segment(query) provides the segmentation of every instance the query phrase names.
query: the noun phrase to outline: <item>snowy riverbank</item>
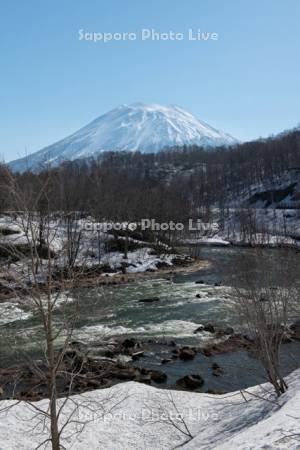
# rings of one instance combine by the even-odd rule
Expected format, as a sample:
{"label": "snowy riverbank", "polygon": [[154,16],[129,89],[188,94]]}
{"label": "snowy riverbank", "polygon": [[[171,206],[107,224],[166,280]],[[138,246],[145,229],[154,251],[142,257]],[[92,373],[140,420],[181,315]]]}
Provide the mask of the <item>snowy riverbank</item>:
{"label": "snowy riverbank", "polygon": [[[87,422],[82,432],[76,436],[71,434],[79,424],[70,424],[64,444],[66,449],[94,450],[98,449],[117,450],[129,449],[166,450],[176,447],[188,450],[214,449],[219,450],[272,449],[281,450],[285,449],[294,450],[299,449],[300,415],[300,368],[286,378],[290,389],[277,401],[269,384],[252,387],[242,393],[238,392],[222,395],[213,395],[176,391],[168,391],[133,382],[124,383],[107,389],[90,392],[81,396],[72,397],[73,401],[68,403],[62,418],[62,423],[75,405],[80,405],[74,417],[75,421],[79,419]],[[47,437],[46,430],[42,430],[42,424],[34,429],[38,422],[35,409],[21,402],[1,415],[0,428],[2,448],[13,450],[32,450]],[[44,400],[33,405],[43,409],[48,405]],[[14,402],[0,402],[1,407],[12,406]],[[89,411],[83,406],[89,404]]]}

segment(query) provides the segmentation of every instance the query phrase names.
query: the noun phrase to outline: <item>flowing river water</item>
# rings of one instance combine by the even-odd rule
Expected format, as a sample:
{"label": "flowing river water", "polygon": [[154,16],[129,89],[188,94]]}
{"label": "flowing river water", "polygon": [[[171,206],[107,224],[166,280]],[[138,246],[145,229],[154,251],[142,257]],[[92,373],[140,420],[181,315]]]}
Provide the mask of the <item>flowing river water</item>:
{"label": "flowing river water", "polygon": [[[78,298],[78,319],[73,338],[87,343],[92,348],[96,348],[102,340],[117,337],[135,337],[151,343],[147,357],[140,360],[137,364],[165,371],[168,375],[167,385],[172,386],[179,377],[187,373],[200,373],[209,379],[204,389],[221,389],[227,391],[241,388],[264,381],[264,375],[258,361],[252,358],[244,351],[221,355],[212,358],[206,358],[199,354],[193,361],[185,362],[175,361],[162,367],[161,360],[168,346],[164,344],[174,340],[177,344],[200,345],[213,339],[210,332],[193,333],[201,324],[212,323],[223,328],[229,325],[238,331],[240,325],[239,320],[234,311],[232,299],[232,290],[224,269],[234,267],[237,272],[241,258],[254,261],[257,255],[254,249],[244,248],[202,247],[201,257],[211,263],[207,267],[196,272],[187,270],[183,272],[158,274],[154,277],[139,278],[133,283],[100,287],[81,288],[72,293],[66,302],[64,296],[61,301],[64,306],[63,311],[58,307],[55,319],[58,327],[67,308],[71,310],[73,301]],[[39,318],[21,304],[13,304],[9,301],[0,303],[0,365],[5,366],[24,360],[28,354],[36,357],[40,356],[42,347],[42,334]],[[294,343],[284,345],[282,353],[282,363],[284,372],[289,372],[300,363],[300,344]],[[278,249],[264,249],[263,253],[275,266],[286,251]],[[211,362],[217,362],[224,370],[224,376],[217,378],[211,376]],[[290,250],[289,258],[297,268],[299,262],[300,254]],[[159,301],[151,303],[144,303],[139,300],[158,296]]]}

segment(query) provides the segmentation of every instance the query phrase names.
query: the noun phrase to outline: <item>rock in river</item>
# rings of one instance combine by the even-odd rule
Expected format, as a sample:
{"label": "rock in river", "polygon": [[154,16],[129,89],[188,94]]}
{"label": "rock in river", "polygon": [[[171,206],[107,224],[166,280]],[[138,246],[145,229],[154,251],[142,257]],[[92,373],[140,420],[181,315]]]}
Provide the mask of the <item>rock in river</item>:
{"label": "rock in river", "polygon": [[213,333],[215,332],[215,328],[212,324],[208,323],[210,324],[205,325],[203,329],[203,330],[208,332]]}
{"label": "rock in river", "polygon": [[191,374],[193,375],[187,375],[182,378],[178,379],[176,383],[177,385],[186,389],[189,389],[194,390],[201,387],[204,383],[204,381],[201,375],[195,374]]}
{"label": "rock in river", "polygon": [[212,375],[215,376],[219,376],[223,374],[223,370],[217,363],[213,363],[212,366]]}
{"label": "rock in river", "polygon": [[194,359],[194,358],[196,355],[196,351],[188,347],[182,347],[179,351],[178,355],[180,359],[185,361],[188,360]]}
{"label": "rock in river", "polygon": [[204,331],[204,327],[205,326],[201,325],[196,329],[195,329],[193,333],[196,334],[201,332]]}
{"label": "rock in river", "polygon": [[125,348],[131,348],[135,347],[136,343],[135,339],[132,339],[128,338],[126,339],[122,342],[122,346]]}
{"label": "rock in river", "polygon": [[154,297],[152,298],[147,298],[138,300],[139,302],[144,303],[149,303],[158,302],[160,299],[158,297]]}
{"label": "rock in river", "polygon": [[227,335],[233,335],[234,333],[234,329],[231,327],[226,327],[224,331],[224,334]]}
{"label": "rock in river", "polygon": [[164,372],[153,370],[150,373],[151,380],[157,383],[162,383],[166,382],[167,378],[167,376]]}

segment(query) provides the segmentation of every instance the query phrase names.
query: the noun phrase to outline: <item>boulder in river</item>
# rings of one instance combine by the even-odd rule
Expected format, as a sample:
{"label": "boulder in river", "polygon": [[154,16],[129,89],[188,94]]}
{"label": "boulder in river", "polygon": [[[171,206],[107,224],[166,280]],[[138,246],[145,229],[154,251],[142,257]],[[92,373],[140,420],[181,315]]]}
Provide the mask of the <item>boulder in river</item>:
{"label": "boulder in river", "polygon": [[205,392],[208,394],[217,395],[222,395],[226,394],[226,391],[218,389],[209,389]]}
{"label": "boulder in river", "polygon": [[191,375],[187,375],[182,378],[178,379],[176,383],[179,386],[185,389],[195,390],[196,389],[200,388],[204,383],[204,381],[200,374],[192,374]]}
{"label": "boulder in river", "polygon": [[160,299],[157,297],[153,297],[151,298],[147,298],[138,300],[139,302],[144,303],[149,303],[158,302]]}
{"label": "boulder in river", "polygon": [[197,284],[205,284],[203,280],[198,280],[194,282]]}
{"label": "boulder in river", "polygon": [[166,382],[167,378],[167,376],[164,372],[155,370],[152,370],[150,373],[151,380],[157,383],[162,383]]}
{"label": "boulder in river", "polygon": [[145,368],[141,368],[140,371],[139,375],[137,379],[137,381],[141,382],[142,383],[149,384],[150,386],[151,382],[151,371],[149,369]]}
{"label": "boulder in river", "polygon": [[240,350],[245,349],[249,350],[253,347],[253,343],[247,340],[242,336],[233,334],[235,335],[231,335],[224,341],[212,344],[209,344],[204,347],[200,347],[199,350],[201,353],[208,357],[219,354],[223,354]]}
{"label": "boulder in river", "polygon": [[179,351],[178,355],[180,359],[185,361],[188,360],[193,360],[196,355],[196,351],[191,348],[187,347],[182,347]]}
{"label": "boulder in river", "polygon": [[215,327],[210,323],[208,324],[206,324],[203,329],[203,331],[210,332],[210,333],[214,333],[215,331]]}
{"label": "boulder in river", "polygon": [[127,349],[135,347],[136,343],[135,339],[131,338],[129,338],[125,339],[122,343],[122,346]]}
{"label": "boulder in river", "polygon": [[133,353],[131,356],[133,361],[137,360],[143,356],[144,356],[144,351],[140,351]]}
{"label": "boulder in river", "polygon": [[205,326],[201,325],[196,329],[195,329],[193,333],[196,334],[204,331],[204,327]]}
{"label": "boulder in river", "polygon": [[212,365],[212,375],[215,376],[219,376],[223,374],[223,370],[218,364],[214,362]]}
{"label": "boulder in river", "polygon": [[161,364],[166,364],[172,361],[173,360],[169,358],[165,358],[161,360]]}
{"label": "boulder in river", "polygon": [[208,357],[211,357],[213,353],[212,352],[210,348],[203,348],[202,350],[201,348],[201,352],[204,356]]}
{"label": "boulder in river", "polygon": [[226,335],[230,335],[234,334],[234,329],[231,327],[226,327],[224,331],[225,336]]}
{"label": "boulder in river", "polygon": [[117,369],[112,371],[111,375],[112,375],[118,379],[121,380],[134,380],[138,378],[139,372],[136,368],[132,367],[120,367]]}

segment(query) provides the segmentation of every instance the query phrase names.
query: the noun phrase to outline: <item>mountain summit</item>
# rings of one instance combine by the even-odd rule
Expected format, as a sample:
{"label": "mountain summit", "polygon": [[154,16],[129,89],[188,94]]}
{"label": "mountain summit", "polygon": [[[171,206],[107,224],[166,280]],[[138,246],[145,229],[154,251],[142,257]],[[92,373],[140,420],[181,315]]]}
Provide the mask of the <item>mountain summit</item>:
{"label": "mountain summit", "polygon": [[213,128],[178,106],[164,106],[153,104],[135,103],[131,105],[122,105],[101,116],[71,135],[27,157],[12,161],[9,165],[12,170],[21,172],[27,169],[37,170],[44,163],[50,163],[54,166],[65,160],[73,160],[88,157],[95,157],[106,151],[140,151],[144,153],[157,152],[164,148],[169,147],[195,144],[204,147],[215,147],[221,145],[229,145],[237,143],[237,140],[230,135]]}

